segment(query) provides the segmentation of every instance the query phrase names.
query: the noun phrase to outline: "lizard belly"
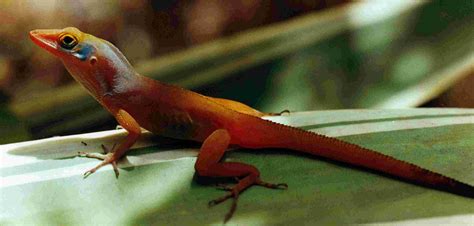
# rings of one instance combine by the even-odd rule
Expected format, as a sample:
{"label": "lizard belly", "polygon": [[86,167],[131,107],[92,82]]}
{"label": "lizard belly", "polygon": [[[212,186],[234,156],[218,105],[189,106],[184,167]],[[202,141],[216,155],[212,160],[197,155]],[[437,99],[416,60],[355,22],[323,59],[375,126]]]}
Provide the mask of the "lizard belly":
{"label": "lizard belly", "polygon": [[216,129],[213,125],[214,123],[210,122],[206,119],[201,118],[188,112],[176,109],[169,109],[165,111],[158,111],[150,112],[145,118],[143,122],[139,119],[139,124],[144,128],[150,131],[155,134],[162,136],[180,139],[193,140],[198,141],[202,141]]}
{"label": "lizard belly", "polygon": [[199,125],[196,124],[188,113],[180,111],[169,111],[165,112],[154,112],[149,115],[149,125],[143,125],[143,127],[149,130],[153,133],[169,137],[184,139],[188,139],[195,136],[196,132],[199,128]]}

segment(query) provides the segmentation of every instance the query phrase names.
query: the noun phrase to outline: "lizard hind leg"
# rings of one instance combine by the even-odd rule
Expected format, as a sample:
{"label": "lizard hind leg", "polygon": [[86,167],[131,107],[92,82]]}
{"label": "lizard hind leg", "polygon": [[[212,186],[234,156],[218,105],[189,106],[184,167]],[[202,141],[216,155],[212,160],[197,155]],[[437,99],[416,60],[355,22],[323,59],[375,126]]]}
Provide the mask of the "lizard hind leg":
{"label": "lizard hind leg", "polygon": [[230,141],[230,136],[227,130],[220,129],[213,132],[204,142],[202,146],[195,165],[195,169],[200,176],[213,177],[235,177],[239,179],[237,184],[224,190],[228,190],[228,194],[219,198],[209,202],[209,206],[213,206],[223,202],[228,199],[232,198],[233,202],[231,208],[227,214],[226,214],[224,222],[227,222],[232,216],[236,209],[239,195],[243,191],[253,185],[257,185],[274,189],[286,189],[287,185],[283,183],[279,184],[275,184],[264,182],[260,179],[260,173],[256,167],[247,164],[235,162],[219,162],[228,146]]}

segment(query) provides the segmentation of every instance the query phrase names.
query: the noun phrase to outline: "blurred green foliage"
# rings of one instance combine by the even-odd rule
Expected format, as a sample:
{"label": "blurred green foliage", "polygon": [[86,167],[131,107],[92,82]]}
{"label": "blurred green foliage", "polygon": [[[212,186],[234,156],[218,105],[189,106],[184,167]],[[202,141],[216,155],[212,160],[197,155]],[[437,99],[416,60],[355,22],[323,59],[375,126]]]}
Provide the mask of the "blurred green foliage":
{"label": "blurred green foliage", "polygon": [[30,139],[29,133],[27,129],[23,124],[22,122],[17,119],[14,115],[5,108],[1,108],[1,105],[0,108],[0,144],[10,143],[15,142],[24,141]]}
{"label": "blurred green foliage", "polygon": [[31,138],[29,134],[28,128],[16,117],[8,109],[5,105],[5,101],[6,97],[1,91],[0,94],[0,144],[16,142],[28,140]]}

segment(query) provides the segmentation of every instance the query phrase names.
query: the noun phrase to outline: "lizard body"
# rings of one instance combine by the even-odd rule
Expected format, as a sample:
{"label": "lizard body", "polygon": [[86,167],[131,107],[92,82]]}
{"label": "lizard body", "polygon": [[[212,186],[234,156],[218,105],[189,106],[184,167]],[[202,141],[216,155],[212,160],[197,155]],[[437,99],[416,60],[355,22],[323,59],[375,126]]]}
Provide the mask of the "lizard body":
{"label": "lizard body", "polygon": [[140,126],[158,135],[182,139],[198,141],[203,143],[195,165],[196,172],[201,176],[214,177],[236,177],[240,179],[236,185],[229,189],[229,193],[221,198],[211,201],[210,205],[217,204],[229,198],[233,198],[233,204],[225,219],[227,222],[235,210],[238,196],[244,190],[253,185],[258,185],[270,188],[287,188],[286,184],[272,184],[261,181],[259,170],[250,165],[236,162],[219,162],[230,144],[254,149],[263,148],[285,148],[311,154],[377,171],[416,184],[472,198],[474,197],[474,187],[467,184],[420,167],[368,149],[333,138],[264,120],[262,116],[268,115],[239,102],[217,98],[208,97],[176,86],[165,84],[138,74],[118,49],[109,42],[82,32],[75,28],[64,28],[66,29],[36,30],[30,32],[31,39],[39,46],[45,49],[60,59],[73,77],[87,89],[92,96],[115,117],[121,126],[128,131],[127,137],[114,151],[104,155],[83,152],[82,155],[103,160],[98,166],[86,172],[86,177],[104,165],[112,164],[118,177],[116,161],[122,157],[137,140],[141,132]]}

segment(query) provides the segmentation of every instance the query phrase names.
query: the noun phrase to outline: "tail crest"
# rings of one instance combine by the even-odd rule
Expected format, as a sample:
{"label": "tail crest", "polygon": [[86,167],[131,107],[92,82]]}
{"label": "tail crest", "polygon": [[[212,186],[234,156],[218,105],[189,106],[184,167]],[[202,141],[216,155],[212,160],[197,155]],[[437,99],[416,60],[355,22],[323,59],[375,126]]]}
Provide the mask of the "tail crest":
{"label": "tail crest", "polygon": [[401,180],[427,187],[467,197],[474,198],[474,188],[473,186],[418,166],[366,148],[334,138],[319,134],[265,120],[262,120],[264,125],[261,132],[267,134],[264,140],[269,141],[262,147],[283,148],[291,149],[336,161],[349,164],[382,173]]}

